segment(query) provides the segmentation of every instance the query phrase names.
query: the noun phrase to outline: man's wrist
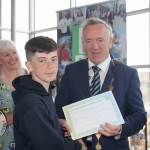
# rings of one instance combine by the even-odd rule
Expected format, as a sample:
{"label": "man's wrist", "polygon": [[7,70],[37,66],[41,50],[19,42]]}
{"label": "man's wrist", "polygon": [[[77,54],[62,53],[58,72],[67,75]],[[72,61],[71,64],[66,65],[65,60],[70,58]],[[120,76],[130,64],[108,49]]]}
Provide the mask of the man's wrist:
{"label": "man's wrist", "polygon": [[120,130],[117,135],[120,135],[121,134],[121,130]]}
{"label": "man's wrist", "polygon": [[118,133],[118,135],[120,135],[122,131],[122,125],[120,125],[120,129]]}
{"label": "man's wrist", "polygon": [[120,125],[120,130],[117,135],[116,135],[113,137],[117,140],[120,139],[121,134],[122,130],[122,125]]}

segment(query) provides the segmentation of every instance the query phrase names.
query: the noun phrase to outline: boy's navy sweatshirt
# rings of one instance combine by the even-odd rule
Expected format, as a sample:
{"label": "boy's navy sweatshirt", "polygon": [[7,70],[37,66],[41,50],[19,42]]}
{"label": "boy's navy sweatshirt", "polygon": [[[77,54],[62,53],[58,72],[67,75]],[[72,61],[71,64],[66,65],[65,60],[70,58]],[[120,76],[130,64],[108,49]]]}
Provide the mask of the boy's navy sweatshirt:
{"label": "boy's navy sweatshirt", "polygon": [[[63,138],[62,132],[57,116],[52,98],[51,92],[47,92],[43,86],[39,83],[33,80],[32,79],[31,75],[24,75],[26,76],[21,76],[16,78],[12,83],[16,91],[12,92],[12,96],[15,104],[14,114],[14,118],[13,122],[14,126],[14,133],[16,146],[16,150],[81,150],[81,144],[76,141],[67,138]],[[63,101],[63,96],[62,99]]]}

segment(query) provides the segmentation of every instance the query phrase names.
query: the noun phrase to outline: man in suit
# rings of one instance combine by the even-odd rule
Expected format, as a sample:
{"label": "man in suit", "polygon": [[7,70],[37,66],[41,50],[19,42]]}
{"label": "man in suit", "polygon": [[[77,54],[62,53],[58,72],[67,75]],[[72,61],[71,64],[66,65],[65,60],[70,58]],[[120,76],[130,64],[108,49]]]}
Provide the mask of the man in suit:
{"label": "man in suit", "polygon": [[[92,79],[94,75],[92,68],[95,65],[101,69],[99,72],[100,76],[100,93],[106,92],[111,89],[117,103],[125,122],[124,124],[116,126],[111,124],[107,122],[100,125],[101,129],[98,131],[101,135],[100,139],[99,141],[102,147],[102,150],[129,150],[128,137],[137,133],[142,129],[146,122],[146,115],[145,110],[143,105],[142,96],[140,89],[140,83],[137,72],[136,70],[122,63],[115,60],[111,59],[109,52],[112,46],[112,31],[111,27],[101,20],[97,18],[90,18],[92,19],[85,20],[82,25],[83,27],[83,32],[82,41],[84,49],[87,55],[87,58],[66,66],[65,72],[60,85],[55,101],[56,109],[61,127],[69,132],[65,132],[65,136],[67,136],[71,130],[66,121],[61,107],[90,97],[90,88]],[[87,145],[89,150],[95,150],[95,146],[97,143],[97,139],[95,135],[91,135],[91,138],[84,137],[83,140]],[[91,139],[92,144],[89,143]]]}

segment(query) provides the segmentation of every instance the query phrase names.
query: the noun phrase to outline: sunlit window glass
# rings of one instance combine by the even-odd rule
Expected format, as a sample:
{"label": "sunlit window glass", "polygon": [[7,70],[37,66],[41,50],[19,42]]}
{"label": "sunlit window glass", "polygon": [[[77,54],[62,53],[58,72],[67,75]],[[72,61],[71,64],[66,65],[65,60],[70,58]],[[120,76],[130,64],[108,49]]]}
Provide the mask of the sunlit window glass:
{"label": "sunlit window glass", "polygon": [[150,76],[149,72],[150,74],[150,69],[146,68],[141,68],[143,69],[138,69],[138,72],[141,84],[141,89],[143,97],[143,99],[146,111],[149,112],[150,112]]}
{"label": "sunlit window glass", "polygon": [[[141,89],[143,97],[143,98],[145,109],[147,113],[147,133],[145,132],[144,133],[140,132],[144,135],[145,138],[143,140],[143,142],[145,141],[146,142],[145,139],[146,137],[147,135],[147,141],[148,150],[149,150],[150,146],[150,69],[148,68],[144,68],[142,69],[138,69],[139,76],[141,84]],[[142,146],[144,146],[147,144],[145,143],[142,144],[141,147],[142,149],[140,150],[144,150],[146,149]],[[145,134],[148,134],[146,135]]]}
{"label": "sunlit window glass", "polygon": [[53,39],[56,43],[57,41],[57,30],[53,30],[53,31],[44,32],[40,33],[38,33],[34,36],[46,36]]}
{"label": "sunlit window glass", "polygon": [[64,9],[69,9],[70,7],[70,0],[62,0],[64,1],[57,0],[53,1],[47,0],[39,0],[35,1],[35,30],[39,30],[47,28],[49,28],[57,26],[57,16],[56,11]]}
{"label": "sunlit window glass", "polygon": [[21,62],[23,67],[26,68],[25,65],[26,58],[25,53],[25,49],[24,48],[25,44],[29,39],[29,38],[28,34],[20,33],[16,33],[16,45],[19,55],[21,58]]}
{"label": "sunlit window glass", "polygon": [[132,0],[126,0],[126,8],[127,12],[132,11],[139,10],[140,9],[144,9],[149,7],[149,0],[142,0],[144,1],[140,0],[136,1]]}
{"label": "sunlit window glass", "polygon": [[1,31],[1,35],[2,37],[0,38],[4,39],[11,40],[11,35],[10,31]]}
{"label": "sunlit window glass", "polygon": [[[91,0],[93,1],[89,0],[85,0],[87,1],[81,0],[76,0],[76,6],[83,6],[96,3],[104,2],[104,0]],[[106,2],[106,1],[105,0],[105,2]]]}
{"label": "sunlit window glass", "polygon": [[22,1],[24,0],[16,0],[16,29],[19,30],[23,30],[28,31],[29,29],[29,20],[28,22],[29,18],[28,20],[29,16],[29,2],[28,0]]}
{"label": "sunlit window glass", "polygon": [[149,35],[149,13],[144,13],[142,14],[130,16],[127,17],[127,64],[130,65],[140,65],[149,64],[150,55],[149,48],[149,40],[150,42]]}
{"label": "sunlit window glass", "polygon": [[2,9],[1,12],[2,10],[2,21],[1,19],[2,23],[2,27],[9,28],[11,27],[11,0],[1,0],[2,7],[1,5]]}

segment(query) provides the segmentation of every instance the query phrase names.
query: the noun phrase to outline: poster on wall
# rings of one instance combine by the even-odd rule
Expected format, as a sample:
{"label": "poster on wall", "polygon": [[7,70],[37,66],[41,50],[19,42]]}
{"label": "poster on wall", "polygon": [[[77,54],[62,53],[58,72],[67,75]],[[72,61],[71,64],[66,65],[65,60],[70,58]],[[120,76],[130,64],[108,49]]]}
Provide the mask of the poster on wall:
{"label": "poster on wall", "polygon": [[70,64],[70,63],[78,61],[78,60],[86,58],[86,55],[83,49],[82,44],[81,35],[82,37],[82,29],[79,25],[86,19],[95,17],[99,18],[103,20],[112,27],[113,35],[114,36],[113,41],[112,49],[110,50],[110,54],[113,58],[126,64],[127,60],[127,56],[126,35],[126,0],[112,0],[114,1],[102,2],[98,3],[89,5],[84,7],[74,8],[57,12],[58,31],[57,33],[58,45],[59,67],[58,77],[59,81],[60,81],[65,69],[66,65]]}
{"label": "poster on wall", "polygon": [[72,55],[73,55],[72,47],[72,43],[73,27],[75,26],[79,26],[86,18],[86,9],[85,7],[82,7],[78,8],[69,10],[65,10],[58,12],[58,27],[57,36],[58,42],[57,40],[58,46],[58,51],[59,65],[58,78],[59,82],[58,80],[59,83],[61,79],[65,69],[66,65],[70,64],[70,63],[74,62]]}

